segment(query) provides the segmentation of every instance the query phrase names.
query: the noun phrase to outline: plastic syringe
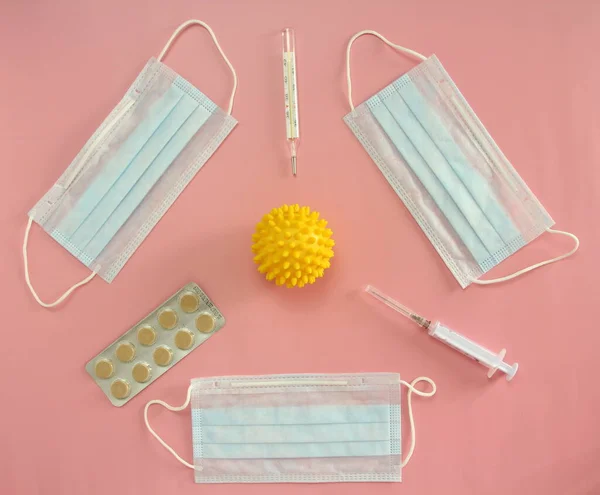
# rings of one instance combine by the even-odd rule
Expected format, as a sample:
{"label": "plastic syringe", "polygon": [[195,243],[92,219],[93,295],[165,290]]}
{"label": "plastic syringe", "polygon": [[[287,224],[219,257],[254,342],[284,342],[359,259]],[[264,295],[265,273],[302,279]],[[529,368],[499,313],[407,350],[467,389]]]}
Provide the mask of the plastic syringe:
{"label": "plastic syringe", "polygon": [[428,330],[428,334],[434,337],[447,345],[485,366],[489,369],[488,374],[489,379],[498,370],[506,374],[506,380],[510,381],[515,375],[518,369],[518,363],[510,365],[503,361],[507,350],[503,349],[499,353],[495,353],[454,331],[437,321],[431,321],[420,315],[381,292],[369,284],[365,289],[367,293],[416,323],[420,326]]}

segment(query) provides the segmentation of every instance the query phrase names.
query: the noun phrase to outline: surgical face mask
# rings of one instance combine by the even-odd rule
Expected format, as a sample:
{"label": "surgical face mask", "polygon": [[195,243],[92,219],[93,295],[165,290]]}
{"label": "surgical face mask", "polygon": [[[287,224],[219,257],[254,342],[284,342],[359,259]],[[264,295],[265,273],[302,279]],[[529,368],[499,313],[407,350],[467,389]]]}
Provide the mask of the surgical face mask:
{"label": "surgical face mask", "polygon": [[[392,43],[375,31],[360,31],[348,43],[346,58],[349,102],[352,111],[343,118],[417,222],[462,287],[472,283],[487,284],[508,280],[539,267],[567,257],[577,250],[580,241],[573,234],[549,229],[555,223],[502,153],[435,56],[427,57]],[[418,65],[355,109],[351,95],[350,52],[353,42],[363,34],[372,34],[390,46],[421,61]],[[479,280],[481,276],[544,232],[561,234],[571,237],[575,242],[574,248],[564,255],[533,265],[508,276],[492,280]]]}
{"label": "surgical face mask", "polygon": [[[364,373],[366,374],[278,375],[202,378],[192,380],[184,404],[175,408],[158,399],[147,402],[144,411],[145,424],[151,433],[179,462],[194,470],[196,483],[233,483],[401,481],[401,471],[412,455],[415,447],[415,429],[412,408],[412,393],[428,398],[436,393],[435,382],[423,376],[409,384],[393,373]],[[147,409],[156,403],[172,411],[181,411],[191,403],[193,447],[193,463],[184,460],[150,427]],[[401,383],[408,388],[408,411],[411,433],[411,446],[403,461],[401,454]],[[427,393],[414,386],[423,380],[432,387]]]}
{"label": "surgical face mask", "polygon": [[[151,58],[124,96],[58,180],[30,212],[23,248],[26,281],[37,302],[48,308],[60,303],[76,288],[88,282],[97,274],[110,283],[183,190],[229,134],[237,122],[231,115],[237,83],[235,71],[219,45],[211,28],[201,21],[191,20],[182,24],[174,33],[157,59]],[[228,111],[223,111],[205,95],[162,62],[171,44],[183,30],[194,23],[207,29],[232,73],[234,81]],[[29,277],[27,247],[30,228],[34,220],[60,244],[93,271],[88,277],[72,287],[53,303],[45,303],[36,294]]]}

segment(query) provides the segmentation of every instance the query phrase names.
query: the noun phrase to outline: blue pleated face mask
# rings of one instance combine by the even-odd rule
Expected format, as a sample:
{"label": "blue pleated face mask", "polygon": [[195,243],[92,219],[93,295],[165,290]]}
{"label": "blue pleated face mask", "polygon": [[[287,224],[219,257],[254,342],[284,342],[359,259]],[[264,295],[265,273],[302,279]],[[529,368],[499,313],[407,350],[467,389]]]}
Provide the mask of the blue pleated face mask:
{"label": "blue pleated face mask", "polygon": [[[435,394],[435,384],[430,378],[420,377],[407,384],[396,373],[364,373],[360,374],[294,375],[277,375],[203,378],[192,380],[185,402],[176,408],[156,399],[148,402],[144,411],[145,423],[152,435],[184,465],[195,470],[196,483],[233,483],[401,481],[403,468],[412,456],[415,444],[411,394],[429,397]],[[184,460],[150,427],[147,411],[151,405],[158,404],[172,411],[181,411],[191,403],[193,441],[193,463]],[[403,383],[408,389],[408,404],[411,433],[411,445],[403,460],[401,450],[401,401],[400,388]],[[428,391],[417,390],[414,386],[423,380],[432,388]]]}
{"label": "blue pleated face mask", "polygon": [[[411,50],[393,44],[375,31],[361,31],[351,38],[347,50],[347,69],[349,100],[352,110],[344,119],[411,213],[463,289],[471,283],[486,284],[508,280],[540,266],[562,259],[574,253],[580,244],[574,234],[549,229],[555,223],[497,146],[435,56],[428,58]],[[422,61],[421,63],[355,109],[351,99],[350,51],[353,41],[365,34],[372,34],[391,46]],[[508,276],[493,280],[479,280],[481,276],[546,231],[566,235],[574,239],[575,247],[568,253],[526,268]]]}
{"label": "blue pleated face mask", "polygon": [[[106,282],[111,282],[148,234],[187,185],[220,145],[237,123],[231,114],[237,82],[235,71],[221,49],[211,28],[200,21],[191,20],[181,25],[175,32],[157,59],[151,59],[118,104],[93,135],[56,183],[31,210],[23,247],[26,280],[36,300],[45,307],[57,305],[77,287],[90,281],[97,272]],[[181,31],[192,24],[200,24],[208,30],[235,78],[228,111],[223,111],[206,96],[161,61],[171,44]],[[72,287],[53,303],[43,303],[30,283],[26,251],[30,227],[34,220],[58,242],[93,272],[89,277]]]}

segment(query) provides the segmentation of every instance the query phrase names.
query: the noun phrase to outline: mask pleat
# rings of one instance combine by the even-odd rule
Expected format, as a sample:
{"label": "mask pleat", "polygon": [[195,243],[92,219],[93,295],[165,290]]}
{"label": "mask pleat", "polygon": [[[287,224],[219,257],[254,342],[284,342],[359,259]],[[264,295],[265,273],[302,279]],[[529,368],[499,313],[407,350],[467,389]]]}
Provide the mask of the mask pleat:
{"label": "mask pleat", "polygon": [[[295,423],[290,422],[292,418],[287,418],[285,423],[253,423],[249,421],[236,424],[212,424],[205,415],[203,423],[204,429],[203,441],[205,446],[208,443],[216,445],[247,443],[253,444],[262,443],[270,444],[289,443],[310,443],[351,441],[358,436],[376,441],[384,441],[389,442],[389,417],[385,417],[368,421],[361,418],[357,421],[330,421],[326,423],[322,423],[320,418],[312,418],[305,415]],[[322,414],[331,414],[331,411],[324,410]],[[306,424],[313,419],[314,423]]]}
{"label": "mask pleat", "polygon": [[[477,206],[470,205],[483,214],[487,222],[483,222],[482,237],[487,240],[490,225],[496,235],[492,235],[493,241],[488,248],[492,254],[503,247],[504,243],[510,242],[520,235],[496,197],[493,190],[484,178],[470,164],[450,134],[441,123],[439,118],[430,109],[430,105],[414,84],[410,84],[399,87],[398,92],[410,110],[416,117],[431,141],[436,147]],[[456,190],[459,195],[464,190]]]}
{"label": "mask pleat", "polygon": [[[70,238],[71,242],[80,247],[86,256],[95,257],[104,246],[100,246],[96,252],[91,252],[85,248],[103,226],[113,217],[120,224],[117,229],[110,232],[106,242],[108,242],[143,198],[147,192],[137,186],[142,177],[156,177],[155,182],[166,169],[169,163],[158,160],[162,151],[185,121],[191,114],[197,105],[185,105],[186,97],[182,97],[167,117],[156,130],[105,195],[101,199],[85,220]],[[128,202],[132,207],[129,211],[120,207],[126,198],[130,198]]]}
{"label": "mask pleat", "polygon": [[[479,264],[489,258],[489,252],[471,225],[439,178],[428,165],[424,159],[407,133],[411,131],[411,126],[400,126],[389,107],[382,100],[381,103],[369,105],[373,114],[402,157],[404,163],[409,166],[419,180],[426,192],[435,203],[458,234],[472,255]],[[373,98],[369,101],[373,103]]]}
{"label": "mask pleat", "polygon": [[56,228],[65,238],[70,239],[85,223],[89,216],[98,206],[106,195],[111,193],[112,188],[127,172],[131,164],[152,138],[155,133],[175,108],[183,94],[178,88],[172,88],[158,101],[151,108],[148,114],[120,147],[114,157],[102,166],[101,172],[76,201],[70,210]]}
{"label": "mask pleat", "polygon": [[332,457],[382,455],[390,455],[390,428],[389,409],[388,405],[370,406],[330,406],[301,406],[266,408],[208,409],[203,411],[203,444],[204,456],[208,458],[241,458]]}
{"label": "mask pleat", "polygon": [[96,258],[143,200],[151,189],[162,176],[172,162],[181,152],[208,118],[209,114],[190,97],[184,96],[180,101],[171,116],[162,126],[149,147],[153,148],[147,158],[151,160],[147,167],[145,161],[140,164],[139,169],[143,171],[132,186],[129,181],[120,187],[115,187],[110,206],[104,206],[100,218],[105,218],[98,228],[91,238],[83,245],[83,251],[88,257]]}
{"label": "mask pleat", "polygon": [[[428,169],[433,173],[450,197],[460,213],[466,219],[472,230],[488,251],[487,256],[504,246],[502,241],[472,197],[465,185],[459,179],[435,144],[425,130],[423,126],[398,93],[394,93],[382,101],[396,122],[403,130]],[[415,161],[410,157],[404,157],[410,167]],[[444,211],[448,217],[448,211],[444,209]]]}

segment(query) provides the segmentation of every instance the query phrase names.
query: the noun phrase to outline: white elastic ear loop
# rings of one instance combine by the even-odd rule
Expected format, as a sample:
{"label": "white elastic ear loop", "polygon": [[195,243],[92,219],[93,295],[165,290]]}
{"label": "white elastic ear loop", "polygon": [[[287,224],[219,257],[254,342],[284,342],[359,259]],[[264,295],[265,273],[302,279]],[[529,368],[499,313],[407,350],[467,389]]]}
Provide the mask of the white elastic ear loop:
{"label": "white elastic ear loop", "polygon": [[574,248],[570,251],[564,254],[554,258],[540,262],[520,270],[512,274],[500,278],[485,280],[472,280],[472,283],[480,285],[489,285],[502,282],[513,279],[519,276],[543,266],[562,260],[574,254],[578,250],[580,243],[578,238],[574,234],[567,232],[548,228],[547,231],[552,234],[560,234],[572,238],[575,242]]}
{"label": "white elastic ear loop", "polygon": [[30,278],[29,272],[27,248],[31,226],[33,222],[33,218],[29,217],[28,223],[26,228],[22,250],[23,254],[25,279],[28,287],[36,301],[43,307],[50,308],[57,306],[70,296],[71,293],[78,288],[88,283],[96,276],[97,272],[93,271],[89,276],[74,285],[66,291],[57,299],[51,303],[47,303],[41,300],[32,285]]}
{"label": "white elastic ear loop", "polygon": [[392,43],[379,33],[372,30],[364,30],[355,34],[348,42],[346,53],[346,71],[347,75],[348,97],[349,103],[352,110],[355,109],[352,98],[352,84],[351,80],[350,57],[351,47],[355,40],[360,37],[367,34],[374,35],[389,46],[408,55],[416,58],[422,61],[427,59],[427,57],[413,50]]}
{"label": "white elastic ear loop", "polygon": [[181,33],[184,30],[191,25],[199,25],[204,27],[209,33],[222,57],[231,71],[234,80],[232,92],[229,103],[228,114],[231,114],[238,82],[236,73],[232,65],[222,49],[217,39],[215,34],[208,24],[202,21],[194,19],[191,19],[181,24],[172,35],[159,55],[157,59],[160,63],[173,42]]}
{"label": "white elastic ear loop", "polygon": [[[401,466],[405,467],[413,455],[416,443],[416,433],[413,413],[412,408],[412,394],[413,392],[418,395],[424,397],[432,397],[436,392],[436,385],[429,377],[418,377],[411,382],[410,384],[403,380],[399,382],[408,388],[407,400],[411,437],[411,442],[410,447],[406,456],[402,462]],[[422,381],[431,384],[432,390],[428,392],[421,391],[415,388],[415,385]]]}
{"label": "white elastic ear loop", "polygon": [[183,410],[189,405],[191,397],[192,385],[190,385],[188,389],[185,401],[181,406],[172,406],[161,400],[152,400],[147,403],[144,409],[144,418],[146,427],[150,432],[159,442],[167,450],[181,463],[185,466],[189,468],[201,471],[202,467],[197,467],[182,458],[153,430],[149,423],[148,416],[148,410],[151,405],[157,404],[162,406],[171,411],[178,412]]}

